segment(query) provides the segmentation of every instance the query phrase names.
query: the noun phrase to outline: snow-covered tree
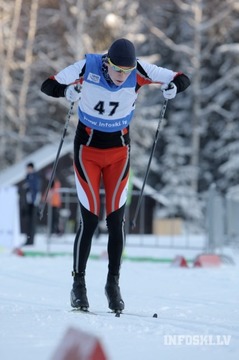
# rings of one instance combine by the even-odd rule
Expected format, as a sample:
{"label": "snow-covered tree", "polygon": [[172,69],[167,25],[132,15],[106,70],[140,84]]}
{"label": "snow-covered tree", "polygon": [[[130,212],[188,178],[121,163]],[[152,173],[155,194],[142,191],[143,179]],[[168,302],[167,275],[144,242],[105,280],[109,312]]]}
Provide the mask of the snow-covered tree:
{"label": "snow-covered tree", "polygon": [[[141,47],[146,53],[158,55],[158,65],[186,72],[191,79],[191,87],[184,93],[178,95],[176,99],[171,102],[166,114],[167,124],[161,132],[149,180],[154,187],[170,198],[171,203],[176,204],[165,211],[171,216],[178,214],[198,219],[203,210],[203,202],[198,201],[198,195],[207,191],[212,181],[217,183],[222,188],[228,188],[231,180],[237,181],[238,162],[236,158],[237,148],[237,132],[238,104],[236,100],[238,96],[238,56],[236,57],[238,49],[238,2],[231,0],[224,2],[217,0],[175,0],[171,2],[161,1],[155,4],[153,14],[146,4],[141,3],[140,9],[142,13],[142,32],[147,32],[147,38]],[[143,101],[144,111],[140,108],[137,116],[151,122],[151,128],[156,129],[157,117],[159,113],[155,111],[161,101],[158,90],[148,91]],[[140,160],[145,156],[141,153],[145,150],[149,153],[150,141],[146,140],[144,149],[142,145],[142,139],[147,135],[147,131],[141,130],[143,122],[139,124],[140,129],[135,125],[135,139],[139,145],[135,151],[137,169],[141,172]],[[227,172],[228,180],[224,179]],[[225,144],[232,144],[226,148]]]}

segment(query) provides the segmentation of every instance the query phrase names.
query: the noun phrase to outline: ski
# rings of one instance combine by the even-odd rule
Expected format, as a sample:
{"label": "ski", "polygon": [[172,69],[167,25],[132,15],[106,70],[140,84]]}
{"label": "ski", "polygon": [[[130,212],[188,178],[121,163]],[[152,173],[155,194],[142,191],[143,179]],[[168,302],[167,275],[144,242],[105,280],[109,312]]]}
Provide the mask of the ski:
{"label": "ski", "polygon": [[152,315],[147,314],[135,313],[120,311],[109,311],[108,313],[114,314],[116,318],[117,317],[121,317],[122,314],[123,318],[125,316],[133,316],[143,318],[158,318],[158,314],[156,313],[155,313]]}
{"label": "ski", "polygon": [[121,317],[130,316],[142,318],[158,318],[158,314],[156,313],[153,314],[153,315],[141,313],[125,312],[120,310],[112,311],[92,311],[88,309],[76,308],[71,309],[71,311],[72,312],[73,312],[90,315],[100,316],[113,315],[116,317]]}

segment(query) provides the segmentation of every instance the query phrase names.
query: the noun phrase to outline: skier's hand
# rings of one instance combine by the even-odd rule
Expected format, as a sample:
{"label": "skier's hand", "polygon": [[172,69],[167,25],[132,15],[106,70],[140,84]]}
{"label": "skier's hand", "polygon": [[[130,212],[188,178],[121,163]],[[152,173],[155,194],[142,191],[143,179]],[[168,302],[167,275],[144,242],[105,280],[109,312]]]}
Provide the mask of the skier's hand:
{"label": "skier's hand", "polygon": [[161,87],[162,92],[163,90],[163,94],[164,98],[169,100],[175,98],[175,97],[177,93],[177,89],[176,85],[172,82],[168,84],[163,84]]}
{"label": "skier's hand", "polygon": [[81,95],[80,93],[80,89],[75,85],[68,85],[65,90],[65,98],[70,102],[75,102],[79,100]]}

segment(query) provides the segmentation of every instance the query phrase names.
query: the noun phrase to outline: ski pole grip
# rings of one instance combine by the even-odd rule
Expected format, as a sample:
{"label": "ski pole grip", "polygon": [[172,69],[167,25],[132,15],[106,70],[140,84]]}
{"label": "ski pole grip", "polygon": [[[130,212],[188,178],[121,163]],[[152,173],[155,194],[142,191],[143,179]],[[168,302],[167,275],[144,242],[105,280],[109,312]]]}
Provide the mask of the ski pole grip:
{"label": "ski pole grip", "polygon": [[168,84],[168,88],[165,90],[173,89],[174,88],[174,84],[175,83],[171,82]]}
{"label": "ski pole grip", "polygon": [[74,86],[75,92],[76,90],[79,94],[81,91],[81,85],[80,80],[76,80],[72,85],[76,85]]}
{"label": "ski pole grip", "polygon": [[77,85],[76,84],[74,88],[76,92],[80,93],[81,91],[81,86],[82,85],[78,84]]}

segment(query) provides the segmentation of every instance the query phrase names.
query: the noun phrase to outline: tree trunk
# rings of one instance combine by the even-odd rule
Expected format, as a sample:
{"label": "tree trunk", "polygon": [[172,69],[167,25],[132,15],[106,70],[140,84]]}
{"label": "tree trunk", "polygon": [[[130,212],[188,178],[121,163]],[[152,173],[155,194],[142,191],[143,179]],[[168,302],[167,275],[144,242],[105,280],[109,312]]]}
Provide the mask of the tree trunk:
{"label": "tree trunk", "polygon": [[[12,22],[8,37],[6,39],[6,44],[4,44],[4,40],[3,33],[1,35],[1,61],[1,75],[0,98],[0,134],[1,138],[0,145],[0,154],[4,155],[6,151],[7,142],[6,135],[8,124],[10,120],[10,116],[8,110],[8,105],[10,110],[12,110],[12,100],[13,94],[11,94],[11,87],[12,81],[11,74],[11,70],[14,64],[14,52],[16,44],[17,32],[20,20],[20,16],[22,5],[22,0],[15,0],[15,4],[12,10],[13,16],[8,19],[9,14],[4,12],[3,8],[3,18],[7,19],[6,21]],[[4,58],[4,53],[7,55]]]}
{"label": "tree trunk", "polygon": [[200,119],[201,101],[200,97],[201,91],[200,92],[201,84],[201,47],[201,33],[200,26],[202,22],[202,0],[196,0],[193,6],[194,10],[195,33],[194,34],[194,54],[193,58],[194,78],[192,84],[193,92],[192,131],[192,148],[191,163],[193,170],[192,178],[191,183],[193,189],[196,193],[198,191],[199,171],[199,164],[200,142]]}
{"label": "tree trunk", "polygon": [[28,33],[27,43],[25,52],[25,56],[23,76],[19,97],[19,139],[16,154],[16,162],[23,158],[23,141],[22,141],[26,134],[27,122],[27,110],[28,106],[27,101],[27,96],[29,88],[31,77],[31,68],[33,60],[33,47],[36,33],[38,8],[39,0],[32,0],[31,6]]}

